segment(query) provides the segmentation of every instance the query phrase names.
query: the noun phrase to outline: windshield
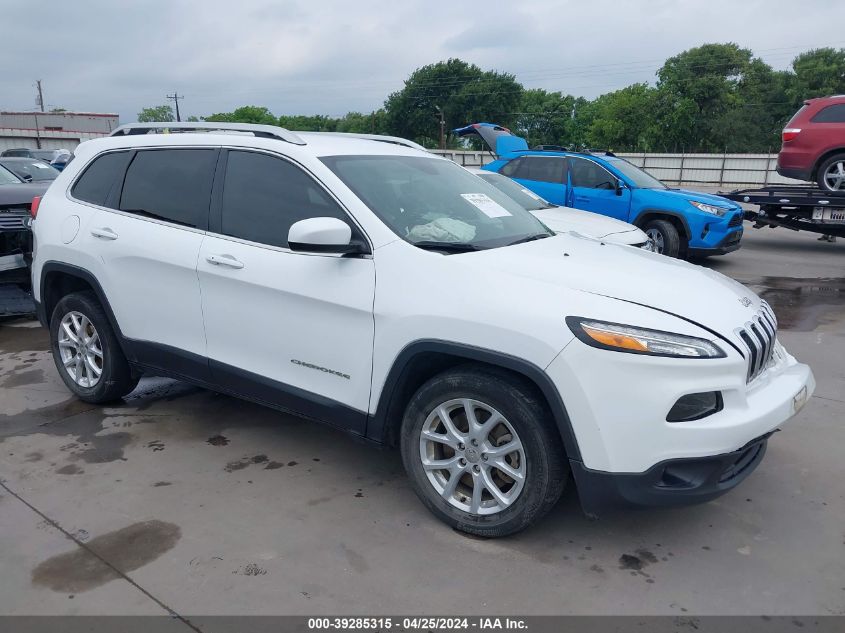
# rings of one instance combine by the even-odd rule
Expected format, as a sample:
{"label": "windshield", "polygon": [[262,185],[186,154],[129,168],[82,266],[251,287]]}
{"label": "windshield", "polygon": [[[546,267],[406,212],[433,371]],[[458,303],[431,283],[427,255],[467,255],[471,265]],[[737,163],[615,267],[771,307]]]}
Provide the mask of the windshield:
{"label": "windshield", "polygon": [[0,185],[11,184],[18,184],[23,182],[18,178],[11,172],[4,167],[0,166]]}
{"label": "windshield", "polygon": [[6,168],[12,171],[22,179],[26,180],[28,176],[31,181],[49,181],[53,180],[58,176],[60,172],[50,165],[40,160],[13,159],[2,163]]}
{"label": "windshield", "polygon": [[493,186],[448,160],[413,156],[366,156],[326,156],[321,160],[399,236],[412,243],[422,246],[437,244],[462,245],[470,250],[496,247],[552,234],[543,224],[512,199]]}
{"label": "windshield", "polygon": [[545,200],[531,191],[510,178],[497,173],[480,171],[476,175],[488,182],[507,195],[528,211],[533,211],[551,208],[555,206],[549,203]]}
{"label": "windshield", "polygon": [[638,188],[655,189],[667,189],[666,185],[646,172],[625,160],[614,160],[607,163],[621,173]]}

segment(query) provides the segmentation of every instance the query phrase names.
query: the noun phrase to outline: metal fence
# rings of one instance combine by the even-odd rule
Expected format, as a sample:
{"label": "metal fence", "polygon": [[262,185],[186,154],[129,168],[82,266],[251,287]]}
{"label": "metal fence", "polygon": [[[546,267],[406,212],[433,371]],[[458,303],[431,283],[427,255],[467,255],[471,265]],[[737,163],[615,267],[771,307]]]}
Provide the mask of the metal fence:
{"label": "metal fence", "polygon": [[[797,184],[799,181],[782,177],[776,172],[777,154],[679,154],[657,153],[616,153],[667,184],[682,185],[706,184],[732,188],[784,184]],[[443,155],[463,166],[476,167],[492,162],[494,158],[490,153],[478,151],[432,150],[436,153]]]}

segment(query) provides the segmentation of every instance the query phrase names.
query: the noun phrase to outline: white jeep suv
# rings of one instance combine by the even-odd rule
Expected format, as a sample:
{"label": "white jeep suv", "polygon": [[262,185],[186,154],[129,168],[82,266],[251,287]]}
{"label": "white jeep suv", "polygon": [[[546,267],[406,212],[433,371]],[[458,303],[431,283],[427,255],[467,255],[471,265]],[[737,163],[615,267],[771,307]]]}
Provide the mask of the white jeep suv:
{"label": "white jeep suv", "polygon": [[533,523],[554,505],[572,475],[585,511],[593,516],[612,504],[671,505],[711,499],[743,481],[762,459],[768,436],[793,415],[814,390],[813,374],[779,345],[775,314],[753,292],[718,273],[637,249],[550,232],[541,222],[492,186],[453,163],[397,141],[290,132],[276,127],[209,123],[125,125],[108,138],[81,143],[75,158],[35,206],[33,284],[41,322],[49,327],[56,366],[67,387],[86,402],[106,402],[129,394],[143,374],[169,376],[328,423],[376,442],[398,445],[413,487],[425,505],[442,520],[463,531],[491,537],[513,533]]}

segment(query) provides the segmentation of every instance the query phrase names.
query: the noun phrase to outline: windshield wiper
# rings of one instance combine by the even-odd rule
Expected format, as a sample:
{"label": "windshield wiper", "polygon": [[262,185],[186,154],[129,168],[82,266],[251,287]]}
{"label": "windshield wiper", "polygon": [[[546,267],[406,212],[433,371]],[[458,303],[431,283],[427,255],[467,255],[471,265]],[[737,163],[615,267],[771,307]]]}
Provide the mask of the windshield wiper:
{"label": "windshield wiper", "polygon": [[420,241],[418,242],[412,242],[412,244],[420,248],[428,250],[439,250],[456,253],[465,252],[469,252],[481,250],[479,247],[469,243],[436,241]]}
{"label": "windshield wiper", "polygon": [[167,222],[192,228],[196,228],[196,225],[190,223],[181,221],[159,214],[143,209],[120,209],[121,211],[154,219],[162,220]]}
{"label": "windshield wiper", "polygon": [[552,234],[546,233],[538,233],[536,234],[530,235],[514,241],[507,244],[509,246],[547,238],[552,236]]}

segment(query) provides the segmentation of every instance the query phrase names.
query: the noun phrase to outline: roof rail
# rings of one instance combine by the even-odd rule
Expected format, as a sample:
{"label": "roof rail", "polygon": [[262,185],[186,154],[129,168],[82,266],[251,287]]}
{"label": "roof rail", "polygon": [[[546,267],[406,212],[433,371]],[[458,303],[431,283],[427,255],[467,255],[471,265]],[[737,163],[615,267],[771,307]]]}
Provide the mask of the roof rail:
{"label": "roof rail", "polygon": [[252,133],[255,137],[268,138],[273,138],[297,145],[306,145],[305,141],[295,133],[277,126],[242,123],[216,122],[137,122],[120,126],[113,131],[109,136],[141,135],[139,134],[162,133],[211,132],[225,132]]}
{"label": "roof rail", "polygon": [[336,132],[308,132],[302,131],[303,134],[310,134],[332,136],[370,140],[394,144],[423,151],[428,151],[425,147],[413,141],[399,137],[385,135],[358,133]]}

